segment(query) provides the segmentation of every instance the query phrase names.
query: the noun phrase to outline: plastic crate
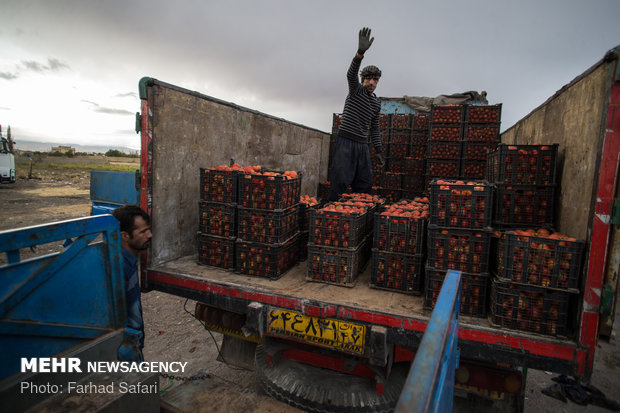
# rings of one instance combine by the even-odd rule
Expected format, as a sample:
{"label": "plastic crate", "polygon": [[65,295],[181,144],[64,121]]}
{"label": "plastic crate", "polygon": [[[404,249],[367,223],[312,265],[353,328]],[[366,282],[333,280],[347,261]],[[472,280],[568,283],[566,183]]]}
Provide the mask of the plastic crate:
{"label": "plastic crate", "polygon": [[489,273],[489,258],[491,230],[470,230],[439,227],[428,224],[428,244],[427,242],[428,253],[427,265],[438,270],[445,270],[454,269],[473,274]]}
{"label": "plastic crate", "polygon": [[438,184],[439,180],[430,183],[430,223],[435,225],[447,227],[470,228],[474,228],[478,229],[483,228],[490,227],[491,223],[493,206],[493,187],[486,181],[471,181],[476,183],[475,185],[461,184]]}
{"label": "plastic crate", "polygon": [[234,269],[235,265],[235,237],[221,237],[205,234],[198,234],[198,241],[199,246],[198,251],[198,262],[201,264],[213,266],[228,269]]}
{"label": "plastic crate", "polygon": [[499,142],[500,138],[500,124],[474,124],[468,123],[464,125],[463,132],[463,140],[470,142]]}
{"label": "plastic crate", "polygon": [[414,130],[419,131],[428,131],[428,130],[430,126],[430,114],[420,114],[422,113],[415,115],[412,126]]}
{"label": "plastic crate", "polygon": [[302,176],[300,171],[296,178],[290,179],[282,175],[274,176],[251,174],[242,174],[239,178],[239,204],[245,208],[266,209],[276,210],[277,209],[286,209],[296,205],[299,201]]}
{"label": "plastic crate", "polygon": [[556,168],[557,162],[558,144],[546,145],[513,145],[499,144],[496,150],[490,153],[487,158],[488,166],[488,179],[496,183],[508,184],[531,185],[551,185],[556,183]]}
{"label": "plastic crate", "polygon": [[388,129],[380,129],[379,132],[381,142],[384,147],[388,146],[390,141],[391,133],[392,132]]}
{"label": "plastic crate", "polygon": [[319,183],[317,189],[317,198],[318,198],[324,201],[323,202],[327,201],[329,192],[330,185],[329,180],[325,182]]}
{"label": "plastic crate", "polygon": [[418,194],[421,194],[425,189],[425,180],[423,175],[402,175],[402,190]]}
{"label": "plastic crate", "polygon": [[415,159],[419,160],[423,160],[426,158],[427,154],[427,150],[428,146],[426,145],[411,145],[409,148],[409,157]]}
{"label": "plastic crate", "polygon": [[409,156],[410,147],[411,145],[410,144],[394,143],[390,143],[389,147],[388,148],[388,155],[390,158],[405,157]]}
{"label": "plastic crate", "polygon": [[378,187],[375,191],[385,200],[386,204],[388,204],[396,202],[403,198],[404,191],[400,189],[393,189]]}
{"label": "plastic crate", "polygon": [[[477,160],[486,161],[489,153],[496,149],[497,143],[463,142],[463,154],[462,156],[464,160]],[[486,175],[482,177],[483,179]]]}
{"label": "plastic crate", "polygon": [[461,142],[449,142],[433,141],[429,141],[428,146],[428,158],[439,160],[440,159],[444,160],[455,159],[459,159],[461,156]]}
{"label": "plastic crate", "polygon": [[389,129],[389,127],[391,123],[391,115],[389,114],[380,114],[379,117],[379,129]]}
{"label": "plastic crate", "polygon": [[436,123],[461,123],[464,119],[465,109],[465,105],[432,105],[431,110],[431,122]]}
{"label": "plastic crate", "polygon": [[409,130],[392,130],[390,137],[390,144],[411,144],[411,131]]}
{"label": "plastic crate", "polygon": [[497,274],[499,278],[518,283],[534,285],[549,288],[568,289],[578,292],[579,280],[585,245],[585,241],[572,241],[539,237],[530,237],[517,234],[507,230],[499,239],[497,243]]}
{"label": "plastic crate", "polygon": [[309,228],[310,212],[311,209],[317,209],[321,208],[322,200],[318,197],[318,204],[313,205],[309,205],[305,203],[301,202],[299,203],[298,212],[298,221],[299,231],[308,231]]}
{"label": "plastic crate", "polygon": [[[485,317],[487,313],[487,300],[490,278],[490,274],[469,274],[462,272],[461,278],[462,282],[461,301],[459,313],[465,315],[476,317]],[[435,305],[443,284],[447,271],[437,269],[427,266],[425,272],[425,292],[424,309],[433,309]]]}
{"label": "plastic crate", "polygon": [[487,165],[486,161],[472,160],[462,160],[461,171],[461,178],[469,180],[473,179],[476,180],[484,180],[487,175]]}
{"label": "plastic crate", "polygon": [[[309,231],[310,233],[310,242],[317,245],[344,248],[355,248],[364,240],[367,230],[367,211],[361,214],[357,213],[346,213],[335,211],[325,211],[323,208],[310,211]],[[331,204],[329,202],[326,206]]]}
{"label": "plastic crate", "polygon": [[235,245],[236,253],[236,259],[235,272],[242,274],[272,279],[278,279],[298,262],[298,232],[291,239],[283,243],[275,244],[268,244],[237,240]]}
{"label": "plastic crate", "polygon": [[426,146],[428,141],[428,132],[423,132],[413,131],[411,137],[411,144],[414,145],[422,145]]}
{"label": "plastic crate", "polygon": [[402,174],[393,172],[385,172],[382,176],[380,183],[380,187],[391,189],[401,189],[401,184]]}
{"label": "plastic crate", "polygon": [[309,281],[322,282],[342,286],[353,287],[359,274],[363,272],[370,257],[370,242],[368,237],[356,248],[334,248],[308,243],[308,253],[307,260],[308,272],[305,280]]}
{"label": "plastic crate", "polygon": [[299,229],[299,221],[298,206],[296,205],[285,210],[266,210],[238,207],[238,237],[244,241],[248,241],[272,244],[281,243],[291,238]]}
{"label": "plastic crate", "polygon": [[237,208],[235,203],[228,203],[230,204],[205,201],[199,201],[199,231],[206,234],[224,237],[236,237],[237,233]]}
{"label": "plastic crate", "polygon": [[512,283],[493,278],[491,285],[491,322],[498,326],[554,336],[567,334],[568,308],[570,293],[561,291]]}
{"label": "plastic crate", "polygon": [[392,114],[391,119],[391,125],[392,129],[410,129],[412,126],[413,118],[413,114]]}
{"label": "plastic crate", "polygon": [[384,251],[373,248],[372,253],[371,281],[370,286],[376,288],[418,295],[422,293],[423,280],[424,276],[424,256],[420,254],[412,255]]}
{"label": "plastic crate", "polygon": [[520,185],[505,185],[497,184],[496,188],[494,204],[493,226],[501,229],[518,228],[531,228],[549,226],[554,226],[554,213],[555,185],[542,186]]}
{"label": "plastic crate", "polygon": [[240,172],[236,170],[234,171],[223,171],[212,169],[200,168],[200,199],[206,201],[228,203],[236,203],[238,199],[238,183]]}
{"label": "plastic crate", "polygon": [[308,247],[309,235],[309,231],[300,231],[298,237],[299,237],[298,246],[298,261],[301,262],[306,260],[308,255]]}
{"label": "plastic crate", "polygon": [[453,177],[458,177],[460,174],[460,159],[450,160],[439,160],[428,158],[427,161],[427,168],[426,175],[434,177],[448,178]]}
{"label": "plastic crate", "polygon": [[416,220],[410,217],[406,217],[390,215],[384,215],[376,213],[374,219],[373,247],[382,251],[409,254],[423,254],[425,251],[425,239],[427,223],[427,219],[421,218]]}
{"label": "plastic crate", "polygon": [[452,125],[432,124],[430,130],[430,141],[452,141],[456,142],[461,140],[462,133],[462,129],[461,125]]}
{"label": "plastic crate", "polygon": [[466,116],[466,121],[473,123],[499,123],[501,119],[501,104],[494,105],[467,105]]}

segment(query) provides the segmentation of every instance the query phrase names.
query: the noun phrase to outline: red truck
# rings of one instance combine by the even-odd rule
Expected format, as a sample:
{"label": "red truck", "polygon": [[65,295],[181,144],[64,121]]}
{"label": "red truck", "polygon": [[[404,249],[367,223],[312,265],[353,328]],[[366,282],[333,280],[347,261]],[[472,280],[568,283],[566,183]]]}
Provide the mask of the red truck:
{"label": "red truck", "polygon": [[[140,81],[141,110],[136,127],[142,136],[140,205],[152,215],[154,240],[142,263],[142,284],[145,291],[157,290],[198,301],[195,314],[212,330],[224,333],[223,353],[248,356],[235,362],[254,370],[268,393],[295,406],[312,411],[353,408],[360,411],[380,411],[393,408],[431,314],[419,296],[370,288],[370,265],[350,289],[306,281],[308,266],[303,260],[278,279],[253,277],[220,268],[199,264],[197,254],[198,206],[200,198],[200,169],[226,163],[233,157],[236,163],[302,172],[301,194],[315,194],[319,183],[327,180],[330,134],[146,77]],[[501,403],[522,411],[525,382],[524,369],[544,370],[588,379],[592,375],[594,355],[599,334],[610,334],[613,299],[602,306],[602,298],[615,296],[618,259],[615,206],[620,148],[620,76],[617,47],[501,135],[501,142],[512,145],[558,144],[559,185],[556,200],[556,230],[585,242],[584,259],[578,283],[578,294],[572,294],[566,332],[556,336],[499,327],[488,318],[460,316],[459,323],[460,364],[455,383],[480,409]],[[330,334],[319,334],[312,326],[329,325]],[[339,384],[344,376],[348,385],[345,392]]]}

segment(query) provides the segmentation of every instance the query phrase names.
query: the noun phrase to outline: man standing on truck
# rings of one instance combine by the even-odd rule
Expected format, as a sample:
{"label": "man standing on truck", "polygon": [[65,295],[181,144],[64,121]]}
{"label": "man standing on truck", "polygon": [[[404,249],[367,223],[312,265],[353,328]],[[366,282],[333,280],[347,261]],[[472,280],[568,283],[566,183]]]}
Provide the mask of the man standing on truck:
{"label": "man standing on truck", "polygon": [[346,98],[332,162],[328,200],[332,202],[337,200],[350,184],[353,191],[370,193],[372,182],[372,166],[370,157],[369,138],[375,149],[381,166],[385,164],[382,154],[382,148],[379,132],[379,115],[381,106],[379,100],[374,93],[382,72],[375,66],[366,66],[360,73],[362,83],[358,81],[357,73],[365,53],[374,41],[374,37],[370,38],[371,29],[367,28],[362,28],[359,33],[358,49],[347,72],[348,88],[348,94]]}
{"label": "man standing on truck", "polygon": [[139,207],[132,205],[126,205],[113,211],[113,216],[119,221],[123,259],[123,268],[126,294],[127,316],[127,326],[125,330],[123,342],[118,351],[118,359],[122,361],[143,361],[142,350],[144,346],[144,327],[141,300],[141,294],[138,275],[138,258],[140,251],[147,249],[150,244],[152,236],[149,215]]}

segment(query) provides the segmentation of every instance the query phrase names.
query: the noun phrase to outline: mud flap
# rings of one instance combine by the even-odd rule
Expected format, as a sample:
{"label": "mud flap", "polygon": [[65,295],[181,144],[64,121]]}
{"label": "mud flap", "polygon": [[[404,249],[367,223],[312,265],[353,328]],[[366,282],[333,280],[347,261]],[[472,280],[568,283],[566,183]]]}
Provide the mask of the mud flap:
{"label": "mud flap", "polygon": [[242,368],[249,370],[254,370],[254,364],[255,352],[257,344],[253,342],[248,341],[224,334],[222,342],[222,346],[217,358],[218,361],[223,362]]}

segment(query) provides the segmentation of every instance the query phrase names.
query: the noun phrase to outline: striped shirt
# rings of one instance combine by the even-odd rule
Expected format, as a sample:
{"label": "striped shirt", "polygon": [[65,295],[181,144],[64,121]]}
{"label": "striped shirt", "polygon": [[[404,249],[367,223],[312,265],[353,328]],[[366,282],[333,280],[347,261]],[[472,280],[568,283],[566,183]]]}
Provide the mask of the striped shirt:
{"label": "striped shirt", "polygon": [[381,105],[379,100],[374,93],[369,95],[358,79],[358,73],[362,59],[355,56],[353,59],[347,73],[349,91],[345,101],[341,124],[339,130],[339,136],[363,143],[368,143],[370,136],[370,141],[373,145],[378,153],[382,153],[382,146],[379,133],[379,116]]}

